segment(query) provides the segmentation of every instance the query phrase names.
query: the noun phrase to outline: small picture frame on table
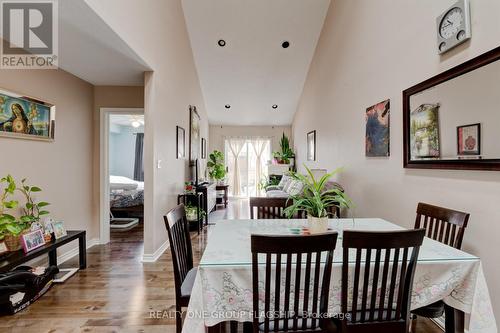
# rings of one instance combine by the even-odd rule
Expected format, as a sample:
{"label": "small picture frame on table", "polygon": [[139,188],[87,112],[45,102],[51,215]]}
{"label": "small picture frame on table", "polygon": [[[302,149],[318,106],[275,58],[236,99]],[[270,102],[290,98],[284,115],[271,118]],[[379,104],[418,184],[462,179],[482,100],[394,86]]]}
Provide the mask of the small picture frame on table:
{"label": "small picture frame on table", "polygon": [[478,124],[474,124],[459,126],[457,128],[457,155],[461,156],[466,155],[481,155],[481,123],[476,123]]}
{"label": "small picture frame on table", "polygon": [[64,223],[61,221],[60,221],[53,224],[53,227],[55,239],[59,239],[67,235],[67,233],[64,227]]}
{"label": "small picture frame on table", "polygon": [[1,241],[0,244],[0,256],[8,252],[9,251],[4,241]]}
{"label": "small picture frame on table", "polygon": [[27,253],[37,248],[41,247],[45,245],[45,241],[43,233],[41,229],[37,229],[37,230],[22,235],[22,244],[24,252]]}

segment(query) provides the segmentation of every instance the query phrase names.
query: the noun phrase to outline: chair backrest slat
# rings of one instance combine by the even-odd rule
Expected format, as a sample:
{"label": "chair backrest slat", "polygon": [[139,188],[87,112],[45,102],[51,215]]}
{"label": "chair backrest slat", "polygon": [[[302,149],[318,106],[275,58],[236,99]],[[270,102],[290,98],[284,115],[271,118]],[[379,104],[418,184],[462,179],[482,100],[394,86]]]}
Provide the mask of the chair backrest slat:
{"label": "chair backrest slat", "polygon": [[278,198],[256,197],[250,197],[250,219],[280,219],[285,218],[284,213],[285,208],[292,204],[292,201],[287,198]]}
{"label": "chair backrest slat", "polygon": [[[342,295],[342,313],[347,317],[342,323],[342,332],[347,332],[376,331],[407,332],[409,323],[411,291],[418,253],[425,234],[425,229],[405,231],[381,232],[344,231],[343,238]],[[356,252],[354,266],[350,262],[349,256],[352,251]],[[348,299],[349,290],[353,290],[352,299]],[[352,271],[354,269],[354,278],[350,279]]]}
{"label": "chair backrest slat", "polygon": [[193,267],[193,258],[190,235],[189,232],[189,225],[186,217],[184,205],[181,204],[169,211],[164,218],[165,225],[167,230],[170,244],[170,250],[172,255],[172,259],[174,271],[174,279],[176,294],[177,298],[181,296],[180,289],[182,284],[188,273]]}
{"label": "chair backrest slat", "polygon": [[[306,236],[284,236],[252,235],[251,240],[252,253],[254,325],[254,332],[259,332],[259,324],[264,332],[317,332],[327,332],[325,326],[328,308],[328,298],[333,260],[333,252],[336,245],[337,233],[326,233],[325,234]],[[264,291],[263,307],[259,306],[262,301],[259,297],[262,281],[263,277]],[[260,312],[262,308],[265,314],[272,313],[274,317],[265,316],[261,319]],[[284,287],[284,293],[280,292]]]}
{"label": "chair backrest slat", "polygon": [[419,203],[417,207],[415,225],[415,229],[424,228],[428,237],[450,246],[460,249],[462,244],[464,233],[467,226],[470,214],[441,207],[431,205],[423,203]]}

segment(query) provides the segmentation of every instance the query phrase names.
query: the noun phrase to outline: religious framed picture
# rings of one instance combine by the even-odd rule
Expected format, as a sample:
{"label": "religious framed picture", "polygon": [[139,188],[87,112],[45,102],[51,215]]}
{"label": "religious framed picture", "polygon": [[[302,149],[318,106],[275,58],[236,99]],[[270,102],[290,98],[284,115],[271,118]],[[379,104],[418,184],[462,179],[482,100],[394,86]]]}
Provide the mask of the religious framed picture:
{"label": "religious framed picture", "polygon": [[481,123],[476,123],[478,124],[474,124],[459,126],[457,128],[457,155],[481,155]]}
{"label": "religious framed picture", "polygon": [[67,235],[67,233],[64,227],[64,222],[60,221],[57,222],[53,224],[54,235],[56,239],[59,239]]}
{"label": "religious framed picture", "polygon": [[43,233],[41,229],[36,230],[22,235],[22,245],[25,253],[40,247],[44,245],[45,243],[45,239]]}
{"label": "religious framed picture", "polygon": [[200,117],[197,111],[196,106],[189,106],[190,114],[190,127],[189,140],[190,144],[189,157],[190,162],[193,163],[200,158],[200,146],[201,142],[200,131]]}
{"label": "religious framed picture", "polygon": [[316,159],[316,132],[315,130],[308,133],[307,134],[307,160],[310,161],[315,161]]}
{"label": "religious framed picture", "polygon": [[176,126],[176,158],[179,159],[184,159],[186,154],[185,151],[185,129],[179,126]]}
{"label": "religious framed picture", "polygon": [[206,140],[207,139],[203,138],[201,140],[201,157],[202,159],[206,159],[207,158],[206,153],[207,153]]}
{"label": "religious framed picture", "polygon": [[368,157],[385,157],[390,156],[390,100],[386,100],[376,104],[366,109],[365,118],[366,123],[365,146],[365,155]]}
{"label": "religious framed picture", "polygon": [[53,104],[19,94],[0,89],[0,136],[35,140],[54,141],[55,125],[55,107]]}

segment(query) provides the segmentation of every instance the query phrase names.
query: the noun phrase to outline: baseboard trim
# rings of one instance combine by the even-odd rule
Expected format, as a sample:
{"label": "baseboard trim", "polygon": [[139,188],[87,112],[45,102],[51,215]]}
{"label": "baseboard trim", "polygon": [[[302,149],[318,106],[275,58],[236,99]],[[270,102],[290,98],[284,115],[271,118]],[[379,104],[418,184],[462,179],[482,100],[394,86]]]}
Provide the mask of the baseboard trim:
{"label": "baseboard trim", "polygon": [[[76,247],[58,256],[57,259],[58,265],[67,261],[73,258],[74,257],[79,255],[79,247]],[[100,240],[99,238],[95,238],[86,242],[86,248],[87,250],[96,245],[100,245]]]}
{"label": "baseboard trim", "polygon": [[143,254],[141,261],[142,262],[149,263],[156,262],[163,253],[168,249],[169,245],[169,243],[167,239],[153,254]]}

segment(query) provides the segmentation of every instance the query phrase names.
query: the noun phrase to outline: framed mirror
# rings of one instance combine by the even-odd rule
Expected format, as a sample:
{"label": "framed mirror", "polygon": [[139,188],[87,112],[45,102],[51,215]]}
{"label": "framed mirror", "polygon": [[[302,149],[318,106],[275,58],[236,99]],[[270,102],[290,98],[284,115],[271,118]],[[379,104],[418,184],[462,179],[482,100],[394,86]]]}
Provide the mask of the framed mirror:
{"label": "framed mirror", "polygon": [[404,168],[431,169],[492,170],[500,170],[500,47],[490,51],[403,91],[404,151]]}

